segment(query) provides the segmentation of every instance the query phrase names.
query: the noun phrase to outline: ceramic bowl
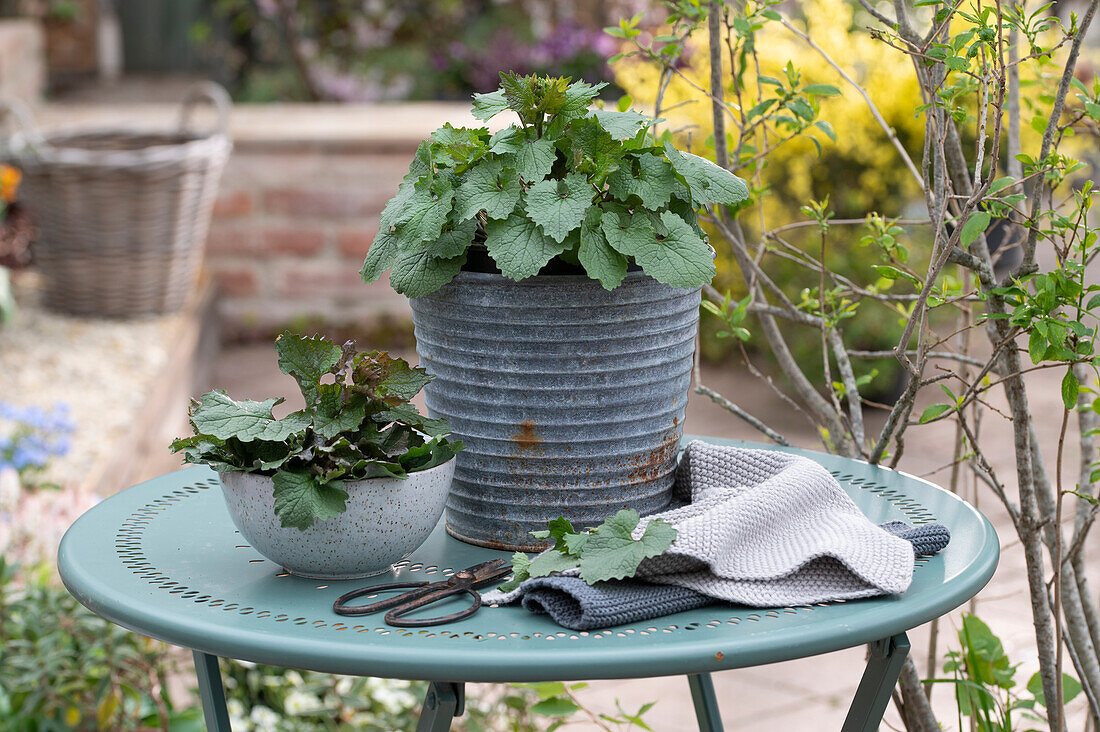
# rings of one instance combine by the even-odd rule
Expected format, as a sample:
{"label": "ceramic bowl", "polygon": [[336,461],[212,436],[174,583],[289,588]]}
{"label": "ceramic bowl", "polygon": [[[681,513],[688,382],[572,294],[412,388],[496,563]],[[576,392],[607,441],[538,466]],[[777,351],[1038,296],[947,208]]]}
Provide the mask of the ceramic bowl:
{"label": "ceramic bowl", "polygon": [[343,487],[348,494],[345,513],[317,523],[305,530],[282,526],[274,510],[273,481],[271,477],[241,472],[221,473],[221,483],[231,518],[246,541],[263,556],[278,564],[292,574],[317,579],[349,579],[367,577],[389,571],[394,563],[404,559],[424,543],[442,515],[455,466],[454,458],[446,463],[427,470],[410,473],[406,479],[376,478],[345,483]]}

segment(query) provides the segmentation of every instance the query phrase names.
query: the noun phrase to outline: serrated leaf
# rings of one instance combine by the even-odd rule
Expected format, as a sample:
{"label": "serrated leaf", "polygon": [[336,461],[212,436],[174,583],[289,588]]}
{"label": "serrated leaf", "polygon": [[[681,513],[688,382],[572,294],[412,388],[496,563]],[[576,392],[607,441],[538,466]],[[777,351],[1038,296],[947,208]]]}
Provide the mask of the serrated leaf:
{"label": "serrated leaf", "polygon": [[[570,522],[562,516],[548,522],[548,529],[544,538],[552,538],[555,542],[554,548],[560,551],[565,551],[565,546],[564,540],[567,535],[576,533],[574,528]],[[531,532],[533,536],[537,532]]]}
{"label": "serrated leaf", "polygon": [[628,270],[628,259],[611,247],[602,229],[602,212],[598,207],[592,207],[586,213],[580,232],[580,245],[578,249],[578,258],[589,277],[597,279],[606,290],[612,290],[620,285]]}
{"label": "serrated leaf", "polygon": [[402,404],[376,413],[371,417],[378,423],[397,422],[408,425],[431,437],[447,436],[451,433],[444,419],[432,418],[421,415],[413,404]]}
{"label": "serrated leaf", "polygon": [[399,252],[390,274],[389,281],[394,290],[411,298],[421,297],[430,294],[450,282],[461,270],[466,258],[465,254],[455,257],[444,259],[431,256],[427,248],[423,247],[416,250],[407,250]]}
{"label": "serrated leaf", "polygon": [[595,98],[602,89],[607,86],[607,82],[600,82],[595,85],[579,80],[569,85],[565,90],[561,104],[557,106],[556,110],[548,105],[547,111],[556,114],[564,119],[569,119],[584,116]]}
{"label": "serrated leaf", "polygon": [[293,527],[304,530],[313,525],[315,521],[328,519],[343,513],[346,508],[347,493],[343,491],[338,481],[321,486],[311,474],[279,470],[273,478],[274,494],[274,508],[282,527]]}
{"label": "serrated leaf", "polygon": [[456,207],[459,219],[472,219],[480,211],[484,210],[490,219],[503,219],[509,216],[518,202],[522,193],[518,172],[506,167],[500,159],[481,163],[468,170],[464,179],[456,193]]}
{"label": "serrated leaf", "polygon": [[553,140],[546,138],[540,138],[532,141],[524,141],[518,151],[504,156],[504,161],[507,166],[516,170],[525,182],[531,183],[540,181],[550,173],[556,156],[556,150]]}
{"label": "serrated leaf", "polygon": [[577,568],[579,559],[556,549],[551,549],[533,558],[529,570],[529,574],[531,578],[543,577],[562,572],[569,569]]}
{"label": "serrated leaf", "polygon": [[672,167],[663,157],[652,154],[645,154],[635,158],[635,164],[631,165],[629,160],[607,178],[610,193],[621,201],[626,201],[629,196],[633,195],[638,197],[647,209],[656,210],[668,204],[676,183],[675,175]]}
{"label": "serrated leaf", "polygon": [[[607,215],[604,219],[604,230],[610,244],[619,252],[632,257],[646,274],[668,285],[684,288],[695,288],[710,282],[716,273],[711,250],[688,223],[670,211],[663,211],[658,219],[666,230],[664,237],[644,240],[648,232],[636,217],[625,228],[622,224],[625,217],[620,216],[620,226],[607,226]],[[611,235],[618,228],[619,238],[616,242]]]}
{"label": "serrated leaf", "polygon": [[609,210],[603,212],[601,219],[601,227],[607,241],[612,248],[623,255],[632,256],[635,251],[656,246],[656,236],[653,225],[648,217],[641,215],[633,215],[628,212],[619,213],[615,211]]}
{"label": "serrated leaf", "polygon": [[642,560],[660,555],[670,547],[678,532],[674,527],[658,519],[649,522],[642,536],[637,541],[632,538],[631,533],[640,520],[636,511],[624,510],[610,518],[591,535],[585,544],[579,566],[581,578],[590,585],[600,581],[633,577]]}
{"label": "serrated leaf", "polygon": [[464,254],[476,235],[477,227],[477,222],[473,220],[459,222],[455,227],[445,229],[437,240],[425,243],[424,247],[429,256],[444,259],[450,259]]}
{"label": "serrated leaf", "polygon": [[963,226],[960,236],[959,245],[963,248],[967,248],[988,228],[990,221],[990,215],[982,210],[977,212],[972,213]]}
{"label": "serrated leaf", "polygon": [[390,230],[379,230],[374,239],[366,255],[363,266],[360,271],[360,276],[365,283],[372,283],[378,280],[384,272],[392,267],[397,255],[397,243],[396,238]]}
{"label": "serrated leaf", "polygon": [[615,140],[625,140],[635,137],[637,133],[646,128],[652,123],[651,119],[637,112],[631,111],[612,111],[593,109],[589,114],[596,118],[602,128],[610,134]]}
{"label": "serrated leaf", "polygon": [[539,225],[545,233],[559,243],[564,241],[568,234],[580,225],[591,202],[592,188],[583,174],[573,173],[561,180],[547,179],[535,184],[526,192],[525,209],[530,219]]}
{"label": "serrated leaf", "polygon": [[362,422],[366,415],[365,411],[366,401],[362,395],[355,394],[345,403],[342,398],[343,390],[341,384],[319,384],[318,389],[319,397],[313,414],[313,426],[315,431],[327,439],[332,439],[342,432],[351,432],[356,430]]}
{"label": "serrated leaf", "polygon": [[302,412],[296,412],[279,421],[272,416],[272,409],[284,399],[269,399],[259,402],[248,400],[237,402],[221,391],[212,391],[203,395],[191,415],[191,420],[198,434],[211,436],[223,440],[235,438],[243,442],[258,440],[277,442],[284,441],[309,427],[309,416]]}
{"label": "serrated leaf", "polygon": [[486,131],[482,129],[473,129],[462,127],[456,128],[448,122],[431,134],[431,140],[435,143],[436,153],[434,157],[438,164],[454,166],[465,164],[480,157],[488,149],[481,136]]}
{"label": "serrated leaf", "polygon": [[522,129],[513,125],[495,132],[490,138],[488,145],[491,152],[499,154],[508,153],[513,153],[519,151],[526,139]]}
{"label": "serrated leaf", "polygon": [[473,94],[473,102],[472,115],[477,119],[483,121],[487,121],[496,115],[506,110],[509,106],[502,89],[490,93],[480,94]]}
{"label": "serrated leaf", "polygon": [[1073,410],[1076,406],[1080,390],[1080,385],[1078,380],[1072,370],[1067,369],[1066,373],[1062,380],[1060,390],[1063,403],[1067,410]]}
{"label": "serrated leaf", "polygon": [[278,364],[281,372],[295,378],[308,404],[316,400],[318,383],[323,376],[332,372],[343,356],[343,350],[334,343],[320,336],[305,337],[286,331],[276,339],[275,345],[279,356]]}
{"label": "serrated leaf", "polygon": [[697,205],[708,203],[738,206],[745,204],[749,198],[749,191],[746,183],[729,171],[704,158],[688,153],[676,150],[669,142],[664,142],[666,155],[676,172],[683,177],[690,191],[693,202]]}
{"label": "serrated leaf", "polygon": [[498,589],[503,592],[509,592],[517,587],[524,581],[529,578],[529,568],[531,563],[529,557],[525,554],[521,552],[517,552],[512,555],[511,563],[513,574],[512,579],[498,586]]}
{"label": "serrated leaf", "polygon": [[533,276],[555,256],[565,251],[566,247],[545,234],[535,222],[520,214],[515,213],[504,221],[489,221],[486,227],[486,246],[490,255],[505,277],[515,280],[520,280]]}
{"label": "serrated leaf", "polygon": [[375,385],[375,389],[380,396],[387,397],[396,397],[402,400],[410,400],[425,386],[434,378],[423,368],[410,366],[407,362],[397,359],[391,359],[388,363],[389,368],[387,372]]}
{"label": "serrated leaf", "polygon": [[404,221],[396,226],[394,234],[399,249],[404,250],[413,249],[429,241],[434,241],[440,237],[452,208],[453,191],[448,181],[439,181],[430,186],[425,182],[418,183],[414,194],[407,205],[408,215]]}

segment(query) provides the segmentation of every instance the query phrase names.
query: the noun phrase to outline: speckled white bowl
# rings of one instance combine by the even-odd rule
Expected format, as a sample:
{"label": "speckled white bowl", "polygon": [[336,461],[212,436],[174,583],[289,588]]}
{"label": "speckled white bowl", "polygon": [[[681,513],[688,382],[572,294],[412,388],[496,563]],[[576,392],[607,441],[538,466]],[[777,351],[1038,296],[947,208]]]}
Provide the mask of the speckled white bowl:
{"label": "speckled white bowl", "polygon": [[247,542],[261,554],[297,576],[322,579],[350,579],[368,577],[388,571],[394,563],[408,556],[424,543],[442,515],[455,466],[454,458],[446,463],[427,470],[411,473],[406,479],[374,478],[345,484],[347,511],[335,517],[315,523],[307,530],[282,527],[275,513],[272,478],[248,473],[228,472],[221,474],[221,482],[231,518]]}

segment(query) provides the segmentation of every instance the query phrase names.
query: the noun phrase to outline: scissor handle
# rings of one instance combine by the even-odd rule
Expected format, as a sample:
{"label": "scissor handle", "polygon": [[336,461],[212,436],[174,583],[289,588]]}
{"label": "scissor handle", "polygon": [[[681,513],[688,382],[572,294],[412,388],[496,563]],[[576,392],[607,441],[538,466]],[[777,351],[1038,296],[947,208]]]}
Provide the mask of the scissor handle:
{"label": "scissor handle", "polygon": [[342,595],[333,603],[333,611],[337,614],[344,616],[356,616],[370,614],[395,607],[411,599],[417,598],[426,593],[405,593],[364,605],[348,607],[347,603],[357,598],[390,590],[416,588],[425,589],[430,583],[426,582],[404,582],[362,587]]}
{"label": "scissor handle", "polygon": [[[474,590],[467,588],[444,588],[427,593],[415,598],[403,597],[406,601],[401,603],[385,615],[384,619],[387,624],[397,627],[423,627],[443,624],[461,620],[476,613],[482,604],[481,595]],[[473,598],[473,604],[464,610],[435,618],[404,618],[403,616],[417,609],[458,593],[464,593]]]}

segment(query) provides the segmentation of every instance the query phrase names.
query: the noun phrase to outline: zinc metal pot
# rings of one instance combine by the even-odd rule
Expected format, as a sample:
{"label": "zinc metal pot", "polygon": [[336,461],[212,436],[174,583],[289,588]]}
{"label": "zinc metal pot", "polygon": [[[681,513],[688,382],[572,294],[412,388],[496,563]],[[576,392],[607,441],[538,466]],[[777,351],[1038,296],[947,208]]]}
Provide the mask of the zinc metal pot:
{"label": "zinc metal pot", "polygon": [[701,291],[673,288],[634,270],[612,292],[583,275],[540,275],[517,282],[492,273],[461,272],[452,282],[432,294],[411,300],[420,365],[436,378],[424,389],[429,415],[446,418],[455,438],[463,442],[447,503],[447,531],[463,541],[492,548],[533,551],[546,546],[529,535],[562,514],[578,527],[595,526],[622,508],[633,508],[643,515],[667,508],[688,397]]}
{"label": "zinc metal pot", "polygon": [[449,485],[456,465],[453,459],[442,465],[410,474],[406,479],[376,478],[345,483],[343,487],[348,494],[345,513],[317,523],[305,530],[282,526],[274,510],[273,481],[271,477],[241,472],[221,473],[221,484],[232,521],[248,543],[262,555],[298,576],[323,579],[352,579],[372,576],[388,571],[393,564],[408,556],[425,542],[443,513]]}

